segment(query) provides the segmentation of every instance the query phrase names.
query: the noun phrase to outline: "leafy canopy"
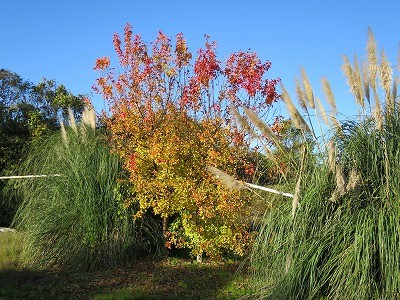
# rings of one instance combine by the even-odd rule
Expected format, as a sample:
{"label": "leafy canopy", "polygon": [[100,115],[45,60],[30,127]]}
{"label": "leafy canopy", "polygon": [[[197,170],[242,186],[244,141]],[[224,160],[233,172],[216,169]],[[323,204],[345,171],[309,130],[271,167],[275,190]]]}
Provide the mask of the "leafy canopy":
{"label": "leafy canopy", "polygon": [[219,255],[223,249],[228,249],[239,255],[243,254],[249,240],[248,225],[246,217],[249,213],[249,200],[237,191],[230,191],[219,185],[206,169],[207,165],[215,166],[234,174],[251,175],[254,170],[247,159],[249,142],[231,114],[229,107],[233,106],[240,110],[242,106],[246,106],[263,115],[278,98],[275,87],[279,79],[268,80],[264,78],[271,65],[268,61],[263,63],[254,52],[233,52],[225,63],[217,59],[216,44],[206,36],[204,47],[198,50],[196,58],[192,61],[193,55],[189,51],[182,33],[176,35],[175,44],[160,31],[156,39],[150,44],[146,44],[139,35],[134,35],[131,26],[127,23],[122,39],[118,34],[114,34],[114,45],[119,61],[119,67],[112,67],[109,57],[98,58],[94,69],[102,72],[94,88],[109,102],[111,115],[103,117],[109,131],[110,141],[115,151],[123,158],[125,167],[129,172],[132,185],[132,197],[125,200],[125,206],[137,206],[136,218],[149,210],[169,221],[164,227],[167,246],[187,247],[193,249],[193,254],[206,253],[213,256]]}

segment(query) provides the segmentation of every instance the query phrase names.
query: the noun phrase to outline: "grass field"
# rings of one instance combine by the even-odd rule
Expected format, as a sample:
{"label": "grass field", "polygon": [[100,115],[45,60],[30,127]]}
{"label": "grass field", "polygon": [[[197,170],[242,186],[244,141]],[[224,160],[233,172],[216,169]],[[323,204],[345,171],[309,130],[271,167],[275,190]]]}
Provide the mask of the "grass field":
{"label": "grass field", "polygon": [[163,257],[148,257],[137,262],[121,267],[98,271],[71,273],[52,271],[45,271],[23,268],[18,261],[18,254],[22,246],[22,240],[20,236],[12,233],[0,233],[0,299],[134,299],[236,299],[251,294],[250,278],[244,269],[236,262],[213,263],[209,262],[199,264],[187,258]]}

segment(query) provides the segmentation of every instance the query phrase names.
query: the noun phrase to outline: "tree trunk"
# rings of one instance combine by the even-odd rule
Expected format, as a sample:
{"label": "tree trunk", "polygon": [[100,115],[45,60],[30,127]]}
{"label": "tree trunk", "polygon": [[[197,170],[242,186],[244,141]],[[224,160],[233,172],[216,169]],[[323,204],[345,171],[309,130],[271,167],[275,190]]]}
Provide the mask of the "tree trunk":
{"label": "tree trunk", "polygon": [[202,253],[201,253],[197,255],[197,261],[198,263],[202,263],[203,262],[202,255],[203,257]]}
{"label": "tree trunk", "polygon": [[163,226],[162,231],[163,229],[163,234],[164,238],[167,238],[168,224],[168,218],[167,216],[163,216]]}

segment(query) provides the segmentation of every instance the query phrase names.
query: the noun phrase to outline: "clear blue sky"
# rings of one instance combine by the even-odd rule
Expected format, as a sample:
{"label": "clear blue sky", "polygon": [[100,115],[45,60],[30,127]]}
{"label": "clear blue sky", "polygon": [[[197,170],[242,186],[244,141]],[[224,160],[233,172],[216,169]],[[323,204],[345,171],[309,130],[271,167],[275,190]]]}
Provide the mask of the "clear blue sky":
{"label": "clear blue sky", "polygon": [[[351,58],[356,51],[361,58],[365,53],[368,25],[372,28],[379,45],[384,47],[392,63],[396,64],[398,47],[400,40],[399,21],[400,1],[338,0],[298,1],[290,0],[226,1],[210,0],[194,1],[143,1],[45,0],[26,1],[16,0],[0,0],[1,19],[0,67],[16,72],[23,78],[36,83],[45,77],[63,84],[74,93],[89,94],[97,74],[93,70],[95,59],[104,56],[114,56],[112,37],[115,32],[122,32],[127,21],[133,25],[135,33],[140,33],[146,42],[152,41],[160,28],[171,38],[178,32],[183,32],[193,53],[203,44],[205,33],[218,42],[218,53],[221,58],[226,58],[230,52],[250,49],[272,62],[271,77],[280,77],[290,91],[294,88],[293,77],[299,74],[299,65],[305,66],[313,86],[319,86],[319,79],[325,74],[330,80],[337,99],[339,111],[347,115],[355,114],[354,104],[340,69],[343,54],[348,54]],[[97,111],[104,107],[100,96],[92,95]]]}

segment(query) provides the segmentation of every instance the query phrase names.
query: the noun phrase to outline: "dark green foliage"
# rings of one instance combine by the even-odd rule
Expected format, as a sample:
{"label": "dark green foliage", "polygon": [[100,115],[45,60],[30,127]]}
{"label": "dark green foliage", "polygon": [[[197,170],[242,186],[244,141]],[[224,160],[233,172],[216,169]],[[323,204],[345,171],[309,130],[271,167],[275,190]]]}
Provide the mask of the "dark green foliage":
{"label": "dark green foliage", "polygon": [[20,196],[17,189],[16,189],[12,180],[0,180],[0,227],[7,227],[11,224],[20,202]]}

